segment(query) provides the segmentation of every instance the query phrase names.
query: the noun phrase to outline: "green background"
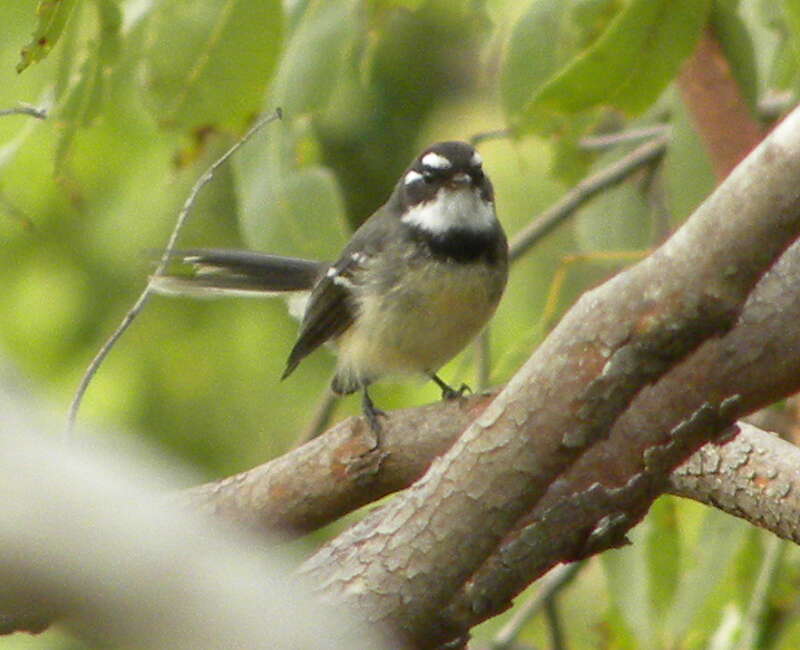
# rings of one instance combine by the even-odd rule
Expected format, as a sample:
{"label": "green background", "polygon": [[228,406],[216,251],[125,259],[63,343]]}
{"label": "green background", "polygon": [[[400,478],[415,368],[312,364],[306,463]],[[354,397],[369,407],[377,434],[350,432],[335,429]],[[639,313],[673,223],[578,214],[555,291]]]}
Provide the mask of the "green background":
{"label": "green background", "polygon": [[[87,364],[147,283],[152,251],[163,247],[183,202],[203,170],[240,136],[257,115],[282,106],[286,118],[265,128],[203,189],[178,246],[233,246],[330,259],[355,227],[386,199],[401,171],[421,148],[438,139],[464,139],[501,128],[514,131],[479,146],[496,189],[498,214],[511,236],[580,179],[631,149],[590,154],[578,144],[587,133],[651,124],[667,115],[673,142],[653,182],[643,174],[597,198],[515,264],[505,298],[490,328],[492,384],[508,380],[574,298],[656,243],[664,228],[677,226],[714,186],[713,174],[671,80],[710,20],[716,27],[745,95],[753,106],[767,89],[796,90],[800,2],[668,0],[428,0],[328,0],[68,1],[13,0],[0,6],[0,109],[26,102],[50,109],[44,122],[23,115],[0,117],[0,363],[62,419]],[[310,420],[330,378],[334,360],[326,350],[315,353],[285,382],[278,381],[297,329],[280,301],[154,298],[108,356],[86,394],[78,419],[78,436],[130,436],[143,439],[211,479],[252,467],[288,449]],[[634,546],[593,560],[563,595],[562,616],[570,643],[579,648],[704,648],[726,633],[737,639],[768,535],[694,504],[663,498],[633,535]],[[784,570],[769,590],[770,627],[760,631],[762,647],[798,647],[800,632],[792,617],[797,608],[798,553],[792,547],[782,558]],[[438,388],[413,382],[376,386],[372,397],[386,409],[438,400]],[[57,628],[37,637],[0,638],[0,648],[82,647]],[[441,372],[450,383],[478,385],[474,349],[468,349]],[[523,632],[523,642],[547,644],[546,626],[538,619]],[[552,294],[553,275],[575,253],[583,259],[566,267],[566,282]],[[359,411],[356,397],[339,403],[334,419]],[[591,259],[596,252],[609,253],[610,262]],[[477,631],[488,637],[500,620]]]}

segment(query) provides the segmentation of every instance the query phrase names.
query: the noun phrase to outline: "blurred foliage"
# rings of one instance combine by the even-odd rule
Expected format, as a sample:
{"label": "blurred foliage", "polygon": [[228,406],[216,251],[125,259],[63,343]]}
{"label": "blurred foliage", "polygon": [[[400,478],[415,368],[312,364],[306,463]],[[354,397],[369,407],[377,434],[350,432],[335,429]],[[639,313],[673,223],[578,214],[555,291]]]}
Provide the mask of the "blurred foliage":
{"label": "blurred foliage", "polygon": [[[21,116],[0,117],[0,353],[63,413],[92,354],[115,327],[147,280],[149,252],[162,246],[188,190],[205,168],[262,112],[282,106],[286,119],[265,129],[205,188],[180,242],[180,246],[247,246],[274,252],[331,258],[352,229],[384,201],[407,162],[428,142],[508,128],[512,135],[483,141],[481,150],[497,190],[498,213],[512,235],[577,180],[630,151],[632,144],[597,153],[580,146],[585,135],[669,121],[673,139],[661,164],[595,199],[515,265],[507,293],[491,328],[492,383],[507,380],[552,325],[540,320],[554,274],[566,255],[580,254],[556,300],[560,314],[583,291],[620,267],[613,254],[648,249],[691,212],[715,184],[707,157],[672,81],[707,24],[712,25],[751,108],[770,90],[796,91],[800,78],[800,2],[793,0],[341,0],[199,0],[188,4],[153,0],[15,0],[0,7],[0,109],[24,102],[49,108],[49,120]],[[288,382],[277,382],[296,329],[279,302],[155,299],[114,349],[89,388],[79,419],[82,430],[96,424],[142,436],[211,477],[242,470],[282,452],[307,423],[333,369],[329,353],[315,353]],[[765,535],[705,507],[662,498],[632,536],[633,545],[595,560],[560,599],[570,648],[724,648],[741,638]],[[790,549],[768,591],[768,625],[756,637],[765,649],[798,647],[798,551]],[[434,400],[439,390],[414,382],[376,387],[374,398],[388,408]],[[1,648],[76,647],[56,629],[42,636],[1,639]],[[442,371],[453,383],[475,382],[474,353],[469,349]],[[549,639],[542,619],[524,629],[522,641],[544,645]],[[358,410],[356,399],[341,402],[336,417]],[[482,625],[477,635],[487,637],[503,618]]]}

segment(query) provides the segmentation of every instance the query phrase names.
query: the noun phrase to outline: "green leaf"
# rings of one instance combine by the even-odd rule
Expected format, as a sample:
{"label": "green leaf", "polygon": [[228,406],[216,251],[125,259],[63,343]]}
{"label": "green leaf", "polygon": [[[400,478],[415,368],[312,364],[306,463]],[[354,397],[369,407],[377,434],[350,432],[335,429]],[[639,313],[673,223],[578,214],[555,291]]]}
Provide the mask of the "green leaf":
{"label": "green leaf", "polygon": [[670,82],[682,62],[692,51],[706,21],[711,4],[709,0],[633,0],[617,16],[600,38],[591,46],[576,57],[538,91],[525,106],[516,127],[524,132],[534,130],[542,115],[569,115],[600,106],[613,106],[633,114],[639,113],[650,105]]}
{"label": "green leaf", "polygon": [[501,73],[501,97],[504,108],[509,116],[515,116],[530,98],[566,64],[585,47],[596,40],[624,4],[621,0],[534,0],[513,24]]}
{"label": "green leaf", "polygon": [[282,55],[270,94],[274,106],[281,106],[289,119],[322,107],[326,104],[337,82],[348,51],[353,42],[356,29],[356,17],[351,1],[310,2],[298,23]]}
{"label": "green leaf", "polygon": [[796,38],[800,38],[800,1],[796,0],[782,0],[780,4],[785,22],[791,34]]}
{"label": "green leaf", "polygon": [[625,548],[606,552],[601,556],[607,580],[610,598],[614,608],[624,622],[628,630],[636,639],[638,648],[650,648],[656,646],[657,630],[654,626],[656,622],[649,598],[649,586],[650,574],[647,555],[645,551],[645,542],[650,524],[649,519],[646,519],[630,533],[632,545]]}
{"label": "green leaf", "polygon": [[77,0],[41,0],[36,8],[37,23],[30,42],[22,48],[19,62],[15,68],[19,74],[32,64],[43,60],[49,53],[58,41],[71,14],[77,4]]}
{"label": "green leaf", "polygon": [[339,188],[332,173],[318,163],[313,137],[304,131],[305,124],[301,122],[293,126],[278,125],[273,129],[265,129],[255,137],[234,161],[234,167],[242,233],[249,247],[278,254],[296,255],[319,259],[331,259],[345,244],[347,232],[344,206]]}
{"label": "green leaf", "polygon": [[649,599],[659,620],[666,614],[671,606],[678,587],[681,572],[682,546],[676,511],[675,499],[670,497],[662,497],[655,502],[648,513],[649,526],[646,531],[646,546],[645,550],[649,572]]}
{"label": "green leaf", "polygon": [[687,113],[684,104],[676,94],[672,103],[672,137],[663,164],[664,175],[669,211],[676,227],[706,198],[716,185],[716,181],[709,157]]}
{"label": "green leaf", "polygon": [[664,615],[670,608],[679,580],[681,564],[681,541],[676,519],[675,500],[669,497],[657,499],[647,517],[631,534],[632,546],[602,555],[609,585],[609,590],[615,610],[624,620],[629,631],[636,637],[636,648],[662,647]]}
{"label": "green leaf", "polygon": [[786,37],[786,44],[793,57],[793,71],[796,75],[796,67],[800,60],[800,0],[783,0],[780,4],[786,28],[788,33]]}
{"label": "green leaf", "polygon": [[221,0],[217,2],[163,2],[152,12],[147,25],[147,49],[144,56],[148,105],[161,124],[184,130],[188,130],[211,125],[237,129],[259,111],[264,92],[280,51],[283,22],[280,0]]}
{"label": "green leaf", "polygon": [[739,87],[751,111],[755,115],[757,110],[758,92],[759,86],[754,44],[747,27],[738,12],[738,0],[718,0],[714,3],[711,15],[711,23],[714,33],[722,48]]}
{"label": "green leaf", "polygon": [[121,15],[118,5],[112,0],[98,0],[96,4],[98,10],[97,37],[89,43],[87,54],[75,81],[66,92],[61,103],[56,107],[55,114],[62,128],[56,145],[55,168],[56,177],[61,175],[78,129],[89,126],[98,115],[102,114],[105,107],[109,73],[118,59],[121,48],[120,41]]}
{"label": "green leaf", "polygon": [[346,64],[346,55],[355,35],[356,18],[352,3],[347,0],[329,1],[311,0],[299,18],[279,63],[268,101],[268,107],[281,106],[286,117],[278,127],[260,132],[234,162],[241,226],[245,240],[252,247],[272,252],[328,259],[337,254],[345,242],[348,231],[340,188],[330,170],[321,165],[317,139],[307,115],[326,106]]}
{"label": "green leaf", "polygon": [[573,3],[569,0],[534,0],[513,25],[500,78],[501,99],[508,118],[516,115],[532,95],[563,66],[576,51],[578,36],[575,26],[571,20],[570,10]]}
{"label": "green leaf", "polygon": [[729,515],[710,509],[706,513],[691,558],[687,557],[680,578],[680,583],[675,594],[673,605],[665,617],[664,630],[669,632],[673,643],[667,643],[667,647],[680,647],[680,642],[685,636],[716,586],[722,580],[728,575],[732,568],[732,562],[746,537],[748,529],[742,522]]}
{"label": "green leaf", "polygon": [[400,8],[410,11],[417,11],[423,3],[424,0],[370,0],[369,7],[372,11],[388,11]]}

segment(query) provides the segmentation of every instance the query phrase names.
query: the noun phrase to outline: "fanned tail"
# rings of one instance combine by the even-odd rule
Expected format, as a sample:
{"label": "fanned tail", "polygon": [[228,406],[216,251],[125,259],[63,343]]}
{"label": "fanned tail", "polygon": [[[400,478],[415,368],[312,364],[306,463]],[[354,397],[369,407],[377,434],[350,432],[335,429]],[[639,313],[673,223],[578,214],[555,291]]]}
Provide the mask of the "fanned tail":
{"label": "fanned tail", "polygon": [[157,292],[170,295],[212,296],[221,295],[264,296],[284,293],[309,291],[330,264],[305,259],[279,256],[249,251],[220,249],[195,249],[176,251],[170,256],[177,264],[176,268],[153,280],[153,287]]}

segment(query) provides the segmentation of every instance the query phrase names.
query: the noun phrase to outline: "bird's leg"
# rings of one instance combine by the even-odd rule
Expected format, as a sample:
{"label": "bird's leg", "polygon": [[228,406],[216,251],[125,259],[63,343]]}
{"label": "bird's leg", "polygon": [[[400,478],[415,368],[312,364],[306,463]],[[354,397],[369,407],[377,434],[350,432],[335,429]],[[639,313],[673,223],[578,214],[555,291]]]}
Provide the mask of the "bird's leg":
{"label": "bird's leg", "polygon": [[385,412],[375,406],[368,392],[366,385],[363,390],[362,403],[362,409],[365,417],[370,426],[370,428],[376,438],[376,446],[380,445],[380,437],[382,430],[382,426],[380,422],[380,417],[388,417]]}
{"label": "bird's leg", "polygon": [[457,399],[463,396],[465,392],[472,392],[471,388],[463,382],[457,390],[451,387],[434,373],[430,373],[430,378],[439,386],[442,391],[442,400],[450,400]]}

